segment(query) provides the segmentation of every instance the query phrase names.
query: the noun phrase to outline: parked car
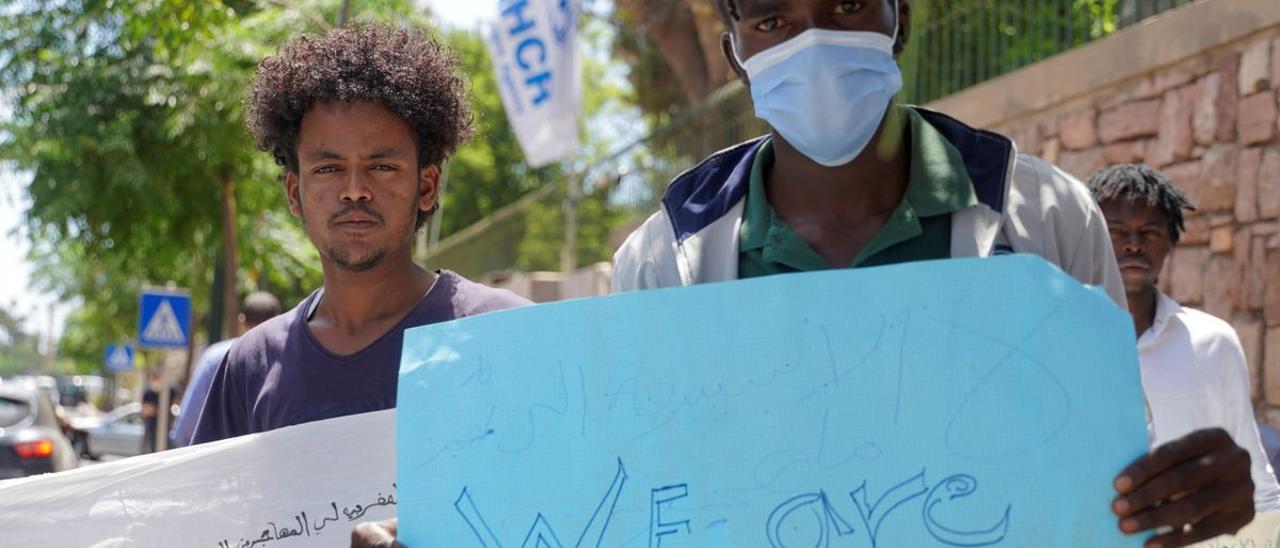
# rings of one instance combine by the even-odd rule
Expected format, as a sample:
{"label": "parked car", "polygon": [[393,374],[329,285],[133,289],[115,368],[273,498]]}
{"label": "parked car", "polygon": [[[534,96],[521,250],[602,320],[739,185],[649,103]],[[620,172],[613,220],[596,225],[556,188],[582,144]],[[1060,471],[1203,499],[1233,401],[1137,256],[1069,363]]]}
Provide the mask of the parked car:
{"label": "parked car", "polygon": [[105,454],[129,457],[141,454],[145,431],[143,422],[140,416],[141,404],[135,402],[123,405],[100,417],[83,417],[72,419],[71,424],[73,431],[73,443],[80,456],[96,459]]}
{"label": "parked car", "polygon": [[30,386],[6,383],[0,386],[0,480],[73,469],[79,466],[79,459],[71,444],[64,435],[55,413],[53,402],[43,391]]}

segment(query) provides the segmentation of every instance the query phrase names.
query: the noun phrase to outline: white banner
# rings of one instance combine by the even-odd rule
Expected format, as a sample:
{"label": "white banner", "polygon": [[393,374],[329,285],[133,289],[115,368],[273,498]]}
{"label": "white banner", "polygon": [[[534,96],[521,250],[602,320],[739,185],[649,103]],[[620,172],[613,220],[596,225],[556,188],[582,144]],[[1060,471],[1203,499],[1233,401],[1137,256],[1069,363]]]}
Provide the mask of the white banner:
{"label": "white banner", "polygon": [[482,32],[492,59],[506,113],[530,167],[540,167],[564,158],[575,152],[579,144],[576,118],[582,103],[581,61],[576,46],[576,0],[498,0],[498,19],[486,23]]}
{"label": "white banner", "polygon": [[355,523],[394,518],[398,501],[395,485],[395,411],[390,410],[299,425],[269,432],[106,463],[66,472],[0,482],[0,546],[38,548],[90,547],[95,548],[137,547],[270,548],[348,547]]}

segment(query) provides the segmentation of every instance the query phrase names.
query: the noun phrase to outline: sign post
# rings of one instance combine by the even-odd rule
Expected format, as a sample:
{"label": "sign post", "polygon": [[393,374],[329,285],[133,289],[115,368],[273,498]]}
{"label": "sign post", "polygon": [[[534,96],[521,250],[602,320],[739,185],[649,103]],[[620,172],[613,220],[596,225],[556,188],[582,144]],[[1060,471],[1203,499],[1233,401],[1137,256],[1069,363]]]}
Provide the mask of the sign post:
{"label": "sign post", "polygon": [[109,372],[117,373],[133,369],[135,352],[132,345],[125,343],[108,345],[104,354],[104,362],[105,370]]}
{"label": "sign post", "polygon": [[[191,310],[191,299],[188,291],[175,289],[145,289],[140,296],[140,312],[138,326],[138,337],[139,345],[145,348],[172,350],[187,349],[190,342]],[[162,386],[158,391],[159,404],[156,412],[155,451],[163,451],[167,446],[167,435],[169,427],[170,391],[168,386]],[[168,379],[167,375],[162,375],[166,385]]]}

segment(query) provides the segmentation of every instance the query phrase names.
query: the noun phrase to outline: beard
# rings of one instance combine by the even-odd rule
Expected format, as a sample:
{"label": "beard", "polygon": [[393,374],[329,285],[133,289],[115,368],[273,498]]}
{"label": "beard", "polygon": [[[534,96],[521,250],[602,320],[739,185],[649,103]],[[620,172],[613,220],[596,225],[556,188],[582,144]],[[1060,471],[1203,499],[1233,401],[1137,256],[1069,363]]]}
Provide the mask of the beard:
{"label": "beard", "polygon": [[372,269],[380,264],[386,257],[388,253],[385,248],[379,248],[367,251],[361,255],[355,255],[340,248],[332,247],[327,250],[327,255],[334,264],[345,270],[353,272],[362,272]]}
{"label": "beard", "polygon": [[[322,252],[332,263],[344,270],[351,272],[362,272],[370,270],[380,265],[389,254],[389,250],[386,246],[365,250],[359,254],[337,246],[329,246],[321,250],[317,244],[317,250]],[[431,214],[419,209],[416,202],[412,204],[412,213],[411,230],[408,240],[410,246],[419,229],[418,220],[423,216]],[[361,209],[381,222],[385,219],[378,212],[366,205],[358,204],[347,209]],[[303,209],[301,199],[297,199],[298,207],[305,228],[308,221],[307,210]],[[343,210],[333,215],[331,220],[337,218],[347,210]],[[422,185],[419,181],[417,192],[421,192]]]}

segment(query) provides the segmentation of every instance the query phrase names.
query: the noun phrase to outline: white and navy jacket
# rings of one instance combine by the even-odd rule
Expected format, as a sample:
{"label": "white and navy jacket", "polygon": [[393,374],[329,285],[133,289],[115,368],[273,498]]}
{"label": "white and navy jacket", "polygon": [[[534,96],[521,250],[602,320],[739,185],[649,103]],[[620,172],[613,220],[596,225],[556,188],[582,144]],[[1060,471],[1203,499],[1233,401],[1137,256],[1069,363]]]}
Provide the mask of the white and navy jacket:
{"label": "white and navy jacket", "polygon": [[[1121,309],[1127,309],[1123,287],[1104,218],[1087,188],[1073,177],[1035,157],[1018,154],[1012,140],[992,132],[975,129],[945,115],[917,107],[917,111],[959,151],[979,204],[952,213],[951,257],[983,257],[1006,253],[1038,254],[1084,283],[1102,287]],[[714,154],[697,166],[678,176],[668,187],[659,210],[630,235],[614,256],[613,292],[619,292],[732,280],[738,278],[739,236],[752,164],[764,140],[760,137]]]}

